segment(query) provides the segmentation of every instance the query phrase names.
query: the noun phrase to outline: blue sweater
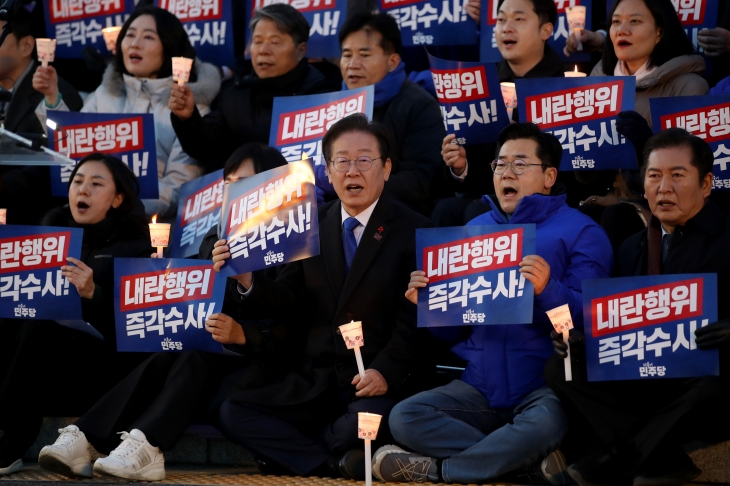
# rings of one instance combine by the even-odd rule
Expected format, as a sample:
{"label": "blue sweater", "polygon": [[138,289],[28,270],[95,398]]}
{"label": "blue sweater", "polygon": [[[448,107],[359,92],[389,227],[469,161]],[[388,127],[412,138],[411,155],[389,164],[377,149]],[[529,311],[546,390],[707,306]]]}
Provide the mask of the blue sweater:
{"label": "blue sweater", "polygon": [[534,299],[533,323],[525,325],[489,325],[449,328],[431,328],[432,332],[442,339],[458,341],[452,350],[468,363],[461,379],[482,392],[494,409],[515,407],[526,395],[544,384],[544,364],[553,351],[549,334],[553,328],[545,312],[568,303],[576,328],[583,329],[582,280],[610,277],[612,266],[612,248],[604,230],[590,218],[567,206],[565,195],[549,196],[537,194],[522,198],[510,220],[490,198],[485,196],[485,201],[490,203],[493,210],[470,221],[468,225],[518,224],[536,223],[536,253],[550,264],[550,279],[544,291]]}

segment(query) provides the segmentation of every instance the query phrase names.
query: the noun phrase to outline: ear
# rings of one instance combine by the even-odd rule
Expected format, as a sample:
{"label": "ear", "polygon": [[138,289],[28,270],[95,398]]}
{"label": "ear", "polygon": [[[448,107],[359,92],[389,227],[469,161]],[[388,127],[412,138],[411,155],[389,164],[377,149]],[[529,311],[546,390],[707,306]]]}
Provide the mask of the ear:
{"label": "ear", "polygon": [[297,46],[295,48],[296,56],[298,61],[300,61],[306,56],[307,48],[307,44],[306,42],[302,42]]}
{"label": "ear", "polygon": [[551,189],[556,182],[558,173],[558,169],[553,167],[549,167],[544,170],[544,187],[547,189]]}
{"label": "ear", "polygon": [[395,70],[401,62],[401,58],[399,54],[395,53],[392,53],[388,58],[388,71],[389,73]]}
{"label": "ear", "polygon": [[710,195],[712,190],[713,184],[713,175],[710,171],[704,178],[701,185],[701,190],[704,198],[707,199]]}
{"label": "ear", "polygon": [[392,168],[392,163],[390,158],[387,158],[384,164],[384,181],[388,181]]}
{"label": "ear", "polygon": [[325,166],[325,173],[327,177],[328,181],[332,186],[333,184],[329,168],[330,163],[326,163]]}
{"label": "ear", "polygon": [[543,42],[547,42],[552,36],[553,35],[554,27],[552,23],[548,22],[547,22],[540,27],[540,35]]}
{"label": "ear", "polygon": [[120,193],[115,196],[115,197],[112,202],[111,207],[115,209],[119,207],[122,203],[124,199],[124,194]]}
{"label": "ear", "polygon": [[30,36],[26,36],[19,40],[18,44],[20,52],[23,57],[31,57],[35,46],[35,41],[34,37],[29,35]]}

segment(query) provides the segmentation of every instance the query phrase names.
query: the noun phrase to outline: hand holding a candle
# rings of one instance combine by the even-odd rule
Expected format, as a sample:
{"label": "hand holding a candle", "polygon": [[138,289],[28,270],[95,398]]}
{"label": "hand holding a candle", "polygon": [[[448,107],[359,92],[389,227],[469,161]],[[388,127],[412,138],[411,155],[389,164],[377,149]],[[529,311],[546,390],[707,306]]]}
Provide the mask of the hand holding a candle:
{"label": "hand holding a candle", "polygon": [[84,263],[76,258],[68,257],[67,261],[73,265],[67,265],[61,266],[62,276],[68,279],[71,284],[75,286],[80,296],[86,299],[91,299],[93,296],[95,288],[95,284],[93,280],[93,270]]}
{"label": "hand holding a candle", "polygon": [[55,106],[58,102],[59,91],[58,84],[58,76],[54,66],[38,66],[32,78],[32,85],[34,89],[44,95],[46,103],[51,106]]}
{"label": "hand holding a candle", "polygon": [[579,52],[578,45],[582,45],[582,52],[592,52],[601,50],[605,41],[605,36],[601,33],[583,29],[583,30],[571,32],[566,41],[566,44],[563,51],[566,56]]}
{"label": "hand holding a candle", "polygon": [[443,159],[447,166],[451,168],[452,172],[457,176],[461,176],[466,169],[467,164],[466,153],[464,147],[454,142],[456,135],[454,134],[449,134],[443,139],[441,152]]}
{"label": "hand holding a candle", "polygon": [[[565,343],[563,339],[563,333],[553,330],[550,335],[555,354],[564,360],[568,355],[568,344]],[[580,345],[584,343],[584,334],[580,331],[574,328],[569,330],[569,337],[568,341],[575,351],[575,346]]]}
{"label": "hand holding a candle", "polygon": [[[214,270],[218,272],[225,263],[225,261],[231,257],[227,244],[227,240],[221,239],[214,244],[214,248],[212,252],[213,257],[212,258],[214,265]],[[240,283],[243,288],[247,290],[251,287],[253,278],[251,271],[246,273],[237,275],[233,277]]]}
{"label": "hand holding a candle", "polygon": [[357,397],[367,397],[378,396],[386,394],[388,390],[388,386],[387,382],[380,372],[374,369],[367,369],[365,372],[365,377],[361,379],[359,374],[355,375],[355,376],[350,384],[355,385],[357,391],[356,394]]}
{"label": "hand holding a candle", "polygon": [[228,315],[222,313],[210,314],[206,321],[205,328],[212,336],[214,340],[222,344],[229,344],[246,345],[246,337],[241,325]]}
{"label": "hand holding a candle", "polygon": [[418,293],[418,288],[425,288],[429,281],[424,271],[416,270],[411,273],[410,281],[408,285],[408,289],[405,294],[405,296],[409,301],[415,305],[417,305]]}
{"label": "hand holding a candle", "polygon": [[168,108],[181,120],[187,120],[193,115],[195,104],[194,96],[188,85],[172,84],[170,97],[168,103]]}

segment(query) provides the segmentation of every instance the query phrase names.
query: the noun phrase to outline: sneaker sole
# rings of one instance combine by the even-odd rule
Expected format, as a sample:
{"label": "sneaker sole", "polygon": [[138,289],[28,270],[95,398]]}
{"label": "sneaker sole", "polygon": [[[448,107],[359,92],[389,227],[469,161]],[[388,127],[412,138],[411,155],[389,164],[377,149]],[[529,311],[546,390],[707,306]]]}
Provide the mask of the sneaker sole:
{"label": "sneaker sole", "polygon": [[12,463],[12,464],[5,468],[0,468],[0,476],[3,476],[15,473],[16,472],[21,471],[24,467],[22,460],[18,459]]}
{"label": "sneaker sole", "polygon": [[40,454],[38,461],[39,466],[44,469],[71,478],[82,477],[89,478],[93,477],[93,472],[91,463],[89,458],[86,459],[85,463],[79,465],[70,466],[59,458],[54,454]]}
{"label": "sneaker sole", "polygon": [[105,469],[103,463],[99,463],[97,459],[93,467],[94,471],[101,474],[126,479],[148,481],[159,481],[164,480],[166,476],[165,474],[164,463],[154,463],[147,466],[132,474],[128,474],[118,471],[113,471]]}

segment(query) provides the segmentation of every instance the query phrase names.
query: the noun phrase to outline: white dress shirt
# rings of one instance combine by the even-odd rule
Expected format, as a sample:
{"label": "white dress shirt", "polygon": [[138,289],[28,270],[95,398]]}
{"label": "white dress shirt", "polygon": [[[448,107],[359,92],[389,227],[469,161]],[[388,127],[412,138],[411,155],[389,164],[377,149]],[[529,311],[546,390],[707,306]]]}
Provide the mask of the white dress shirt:
{"label": "white dress shirt", "polygon": [[[353,230],[356,240],[358,247],[365,228],[368,222],[379,199],[378,198],[375,202],[355,217],[362,225]],[[344,225],[344,221],[352,216],[345,210],[344,205],[341,204],[341,209],[342,225]]]}

